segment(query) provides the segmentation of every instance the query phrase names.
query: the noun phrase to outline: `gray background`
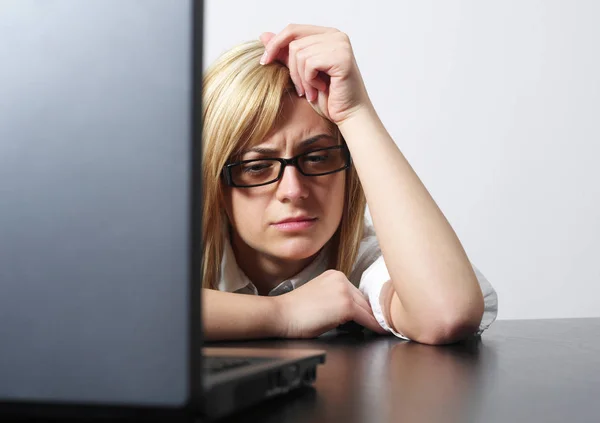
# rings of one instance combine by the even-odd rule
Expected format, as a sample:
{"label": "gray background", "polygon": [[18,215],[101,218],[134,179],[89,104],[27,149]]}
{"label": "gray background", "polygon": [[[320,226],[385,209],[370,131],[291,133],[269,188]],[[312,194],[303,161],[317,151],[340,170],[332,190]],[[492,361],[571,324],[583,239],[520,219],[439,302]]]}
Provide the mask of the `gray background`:
{"label": "gray background", "polygon": [[210,0],[206,2],[205,67],[226,49],[242,41],[256,39],[264,31],[278,32],[291,22],[337,27],[350,36],[361,72],[374,105],[387,128],[456,231],[471,260],[499,291],[499,319],[600,316],[599,218],[600,212],[600,168],[597,164],[600,151],[600,58],[599,2],[591,0],[559,1],[512,0],[498,2],[464,1],[421,1],[307,0],[300,3],[263,0],[248,2],[232,0]]}

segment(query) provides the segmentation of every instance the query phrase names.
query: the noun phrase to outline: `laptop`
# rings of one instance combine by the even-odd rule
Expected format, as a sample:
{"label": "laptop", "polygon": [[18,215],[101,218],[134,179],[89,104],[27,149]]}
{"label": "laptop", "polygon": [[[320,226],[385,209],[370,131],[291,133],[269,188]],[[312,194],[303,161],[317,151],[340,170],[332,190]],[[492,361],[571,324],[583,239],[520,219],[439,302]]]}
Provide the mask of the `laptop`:
{"label": "laptop", "polygon": [[8,416],[55,417],[222,417],[271,397],[314,382],[318,365],[326,360],[324,351],[203,347],[201,314],[201,146],[202,2],[189,0],[2,0],[0,18],[0,300],[0,420]]}

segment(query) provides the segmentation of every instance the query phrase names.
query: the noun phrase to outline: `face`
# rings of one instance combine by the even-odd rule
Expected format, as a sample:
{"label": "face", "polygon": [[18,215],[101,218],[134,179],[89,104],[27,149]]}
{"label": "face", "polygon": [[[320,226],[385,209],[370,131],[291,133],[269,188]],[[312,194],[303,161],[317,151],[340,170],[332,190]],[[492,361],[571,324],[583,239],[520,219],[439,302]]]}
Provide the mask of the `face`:
{"label": "face", "polygon": [[[316,254],[334,234],[341,220],[343,208],[346,171],[320,176],[306,176],[301,174],[297,168],[287,165],[281,179],[268,185],[248,188],[240,188],[225,186],[225,208],[232,226],[233,243],[242,254],[257,255],[257,259],[265,258],[287,262],[304,260]],[[271,154],[253,151],[243,154],[240,160],[246,160],[273,157],[288,158],[317,149],[337,145],[339,142],[331,134],[328,123],[316,113],[305,99],[294,96],[287,97],[284,101],[283,114],[278,124],[261,144],[250,147],[276,150]],[[307,216],[313,219],[309,224],[299,224],[294,227],[277,223],[283,220],[297,216]],[[309,145],[301,145],[302,141],[323,134],[329,135]]]}

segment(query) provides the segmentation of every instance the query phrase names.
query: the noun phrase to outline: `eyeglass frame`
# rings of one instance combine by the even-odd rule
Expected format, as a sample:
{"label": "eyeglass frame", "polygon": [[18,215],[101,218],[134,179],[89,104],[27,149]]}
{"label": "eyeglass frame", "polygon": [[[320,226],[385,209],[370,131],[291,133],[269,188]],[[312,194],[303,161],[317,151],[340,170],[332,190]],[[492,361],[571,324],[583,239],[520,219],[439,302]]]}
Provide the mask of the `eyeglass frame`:
{"label": "eyeglass frame", "polygon": [[[231,187],[242,188],[251,188],[261,186],[269,185],[278,181],[282,178],[286,167],[289,165],[295,167],[302,175],[310,177],[319,176],[323,176],[339,172],[350,168],[352,164],[352,158],[346,144],[344,143],[339,145],[321,148],[305,152],[297,155],[289,159],[283,158],[272,158],[250,159],[224,165],[222,170],[222,174],[227,185]],[[234,182],[231,174],[231,170],[233,167],[256,161],[276,161],[280,163],[280,170],[277,178],[271,181],[264,183],[252,185],[239,185]],[[321,151],[330,150],[333,149],[340,149],[345,153],[346,159],[346,165],[339,169],[323,173],[315,174],[306,174],[298,164],[298,158]]]}

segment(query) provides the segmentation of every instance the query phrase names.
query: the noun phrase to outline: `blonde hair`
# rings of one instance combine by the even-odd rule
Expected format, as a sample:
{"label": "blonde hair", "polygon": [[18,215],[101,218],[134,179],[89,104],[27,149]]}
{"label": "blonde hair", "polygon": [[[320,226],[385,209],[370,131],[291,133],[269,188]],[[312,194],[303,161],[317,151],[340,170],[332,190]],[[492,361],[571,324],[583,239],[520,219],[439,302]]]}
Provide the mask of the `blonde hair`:
{"label": "blonde hair", "polygon": [[[259,64],[259,59],[264,51],[264,45],[259,41],[252,41],[238,45],[222,54],[206,71],[203,80],[202,186],[203,198],[202,238],[203,246],[203,288],[216,288],[220,273],[226,234],[225,228],[230,224],[223,207],[224,197],[221,175],[222,169],[229,159],[247,146],[260,143],[274,126],[282,111],[284,95],[296,95],[287,67],[278,62],[263,66]],[[366,199],[355,168],[351,167],[346,172],[346,184],[343,213],[340,224],[332,238],[332,253],[329,266],[342,272],[349,278],[362,239]],[[342,137],[336,125],[330,122],[331,131],[342,142]]]}

